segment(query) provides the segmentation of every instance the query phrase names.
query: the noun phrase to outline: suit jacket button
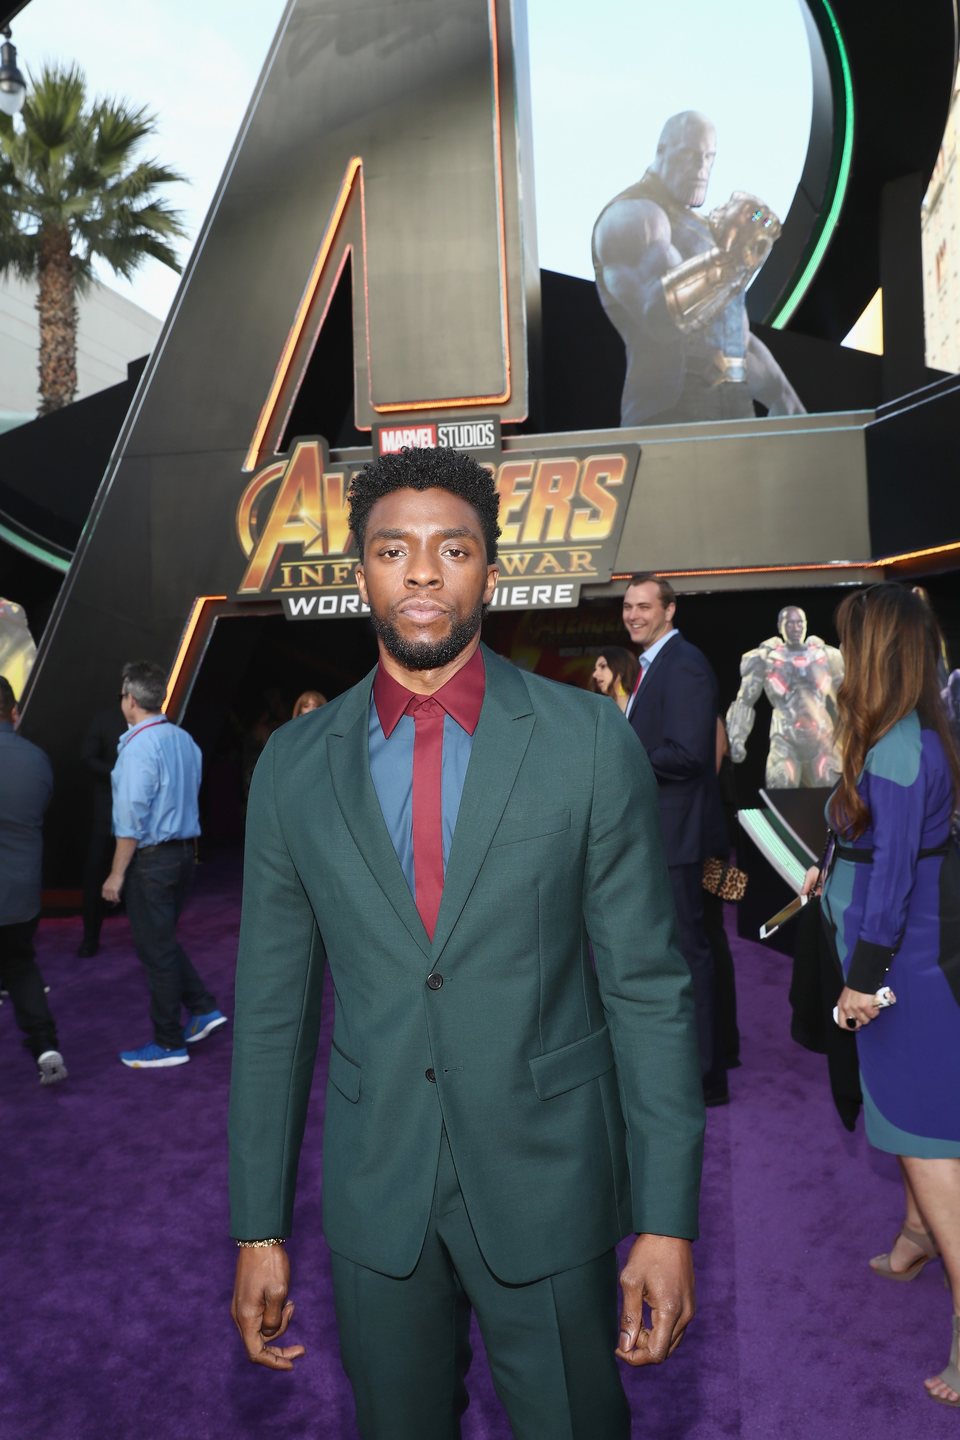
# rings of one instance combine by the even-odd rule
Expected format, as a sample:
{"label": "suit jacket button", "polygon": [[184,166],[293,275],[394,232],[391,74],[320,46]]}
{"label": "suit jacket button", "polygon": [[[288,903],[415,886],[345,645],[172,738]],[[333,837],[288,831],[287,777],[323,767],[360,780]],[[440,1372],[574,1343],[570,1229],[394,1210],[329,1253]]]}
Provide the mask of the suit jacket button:
{"label": "suit jacket button", "polygon": [[435,1071],[432,1067],[425,1070],[425,1079],[431,1083],[436,1083],[436,1076]]}
{"label": "suit jacket button", "polygon": [[439,990],[444,983],[442,974],[433,971],[427,978],[426,983],[431,990]]}

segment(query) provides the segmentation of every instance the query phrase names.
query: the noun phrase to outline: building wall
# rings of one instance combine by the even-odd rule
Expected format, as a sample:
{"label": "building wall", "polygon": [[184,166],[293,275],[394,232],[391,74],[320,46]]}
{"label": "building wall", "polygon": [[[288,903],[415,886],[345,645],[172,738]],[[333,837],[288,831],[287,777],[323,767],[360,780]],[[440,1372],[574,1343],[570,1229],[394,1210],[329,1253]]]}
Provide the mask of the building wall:
{"label": "building wall", "polygon": [[[160,320],[103,285],[95,282],[79,301],[78,355],[78,399],[126,379],[128,362],[151,352],[161,328]],[[38,404],[38,379],[37,368],[39,341],[38,319],[35,307],[36,285],[10,276],[0,277],[0,431],[35,416]]]}
{"label": "building wall", "polygon": [[960,126],[960,85],[955,92],[938,160],[923,204],[922,227],[926,345],[926,362],[928,366],[950,372],[960,371],[960,169],[958,165],[958,130]]}

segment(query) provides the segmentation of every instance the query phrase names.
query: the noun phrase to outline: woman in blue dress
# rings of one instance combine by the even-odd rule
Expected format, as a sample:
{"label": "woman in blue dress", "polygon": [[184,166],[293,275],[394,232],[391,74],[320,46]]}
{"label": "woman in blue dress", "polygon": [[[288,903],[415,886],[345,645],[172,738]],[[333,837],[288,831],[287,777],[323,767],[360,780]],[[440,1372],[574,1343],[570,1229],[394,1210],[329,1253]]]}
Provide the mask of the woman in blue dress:
{"label": "woman in blue dress", "polygon": [[[833,934],[846,983],[838,1002],[838,1023],[856,1032],[867,1137],[872,1145],[899,1157],[906,1194],[906,1221],[890,1253],[870,1262],[876,1272],[894,1279],[912,1279],[929,1259],[940,1254],[952,1290],[954,1317],[950,1361],[941,1375],[925,1381],[929,1398],[960,1408],[958,1341],[960,1334],[960,979],[954,947],[945,942],[955,855],[949,855],[951,827],[960,787],[960,767],[939,694],[940,633],[928,604],[904,587],[885,583],[848,596],[836,616],[846,675],[838,696],[841,778],[828,805],[828,817],[837,838],[833,863],[823,888],[822,907],[828,930]],[[896,997],[891,1008],[880,1008],[873,997],[885,985]]]}

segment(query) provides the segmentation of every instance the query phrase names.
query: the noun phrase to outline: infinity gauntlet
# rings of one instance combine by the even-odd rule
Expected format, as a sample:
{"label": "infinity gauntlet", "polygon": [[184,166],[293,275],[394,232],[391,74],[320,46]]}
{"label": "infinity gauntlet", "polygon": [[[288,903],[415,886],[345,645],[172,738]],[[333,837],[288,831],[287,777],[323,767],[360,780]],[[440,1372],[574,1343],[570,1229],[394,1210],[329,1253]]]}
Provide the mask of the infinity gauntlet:
{"label": "infinity gauntlet", "polygon": [[716,244],[708,250],[683,262],[661,277],[666,309],[680,331],[686,334],[704,328],[736,295],[742,292],[767,257],[781,230],[779,218],[755,197],[742,192],[734,192],[726,203],[713,211],[706,219]]}
{"label": "infinity gauntlet", "polygon": [[726,203],[712,211],[706,219],[714,237],[718,248],[752,275],[764,262],[781,232],[781,225],[777,216],[756,197],[743,192],[734,192]]}

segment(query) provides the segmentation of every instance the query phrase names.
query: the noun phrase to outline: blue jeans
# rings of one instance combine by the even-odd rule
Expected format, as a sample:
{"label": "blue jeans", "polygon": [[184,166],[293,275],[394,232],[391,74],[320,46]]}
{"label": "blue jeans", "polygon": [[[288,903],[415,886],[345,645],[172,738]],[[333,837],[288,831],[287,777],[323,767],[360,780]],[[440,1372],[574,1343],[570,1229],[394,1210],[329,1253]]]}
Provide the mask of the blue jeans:
{"label": "blue jeans", "polygon": [[165,1048],[180,1048],[183,1044],[181,1006],[193,1014],[206,1014],[218,1007],[176,937],[177,921],[192,884],[195,866],[192,840],[138,849],[127,873],[124,894],[135,947],[146,972],[151,996],[151,1014],[156,1042]]}

